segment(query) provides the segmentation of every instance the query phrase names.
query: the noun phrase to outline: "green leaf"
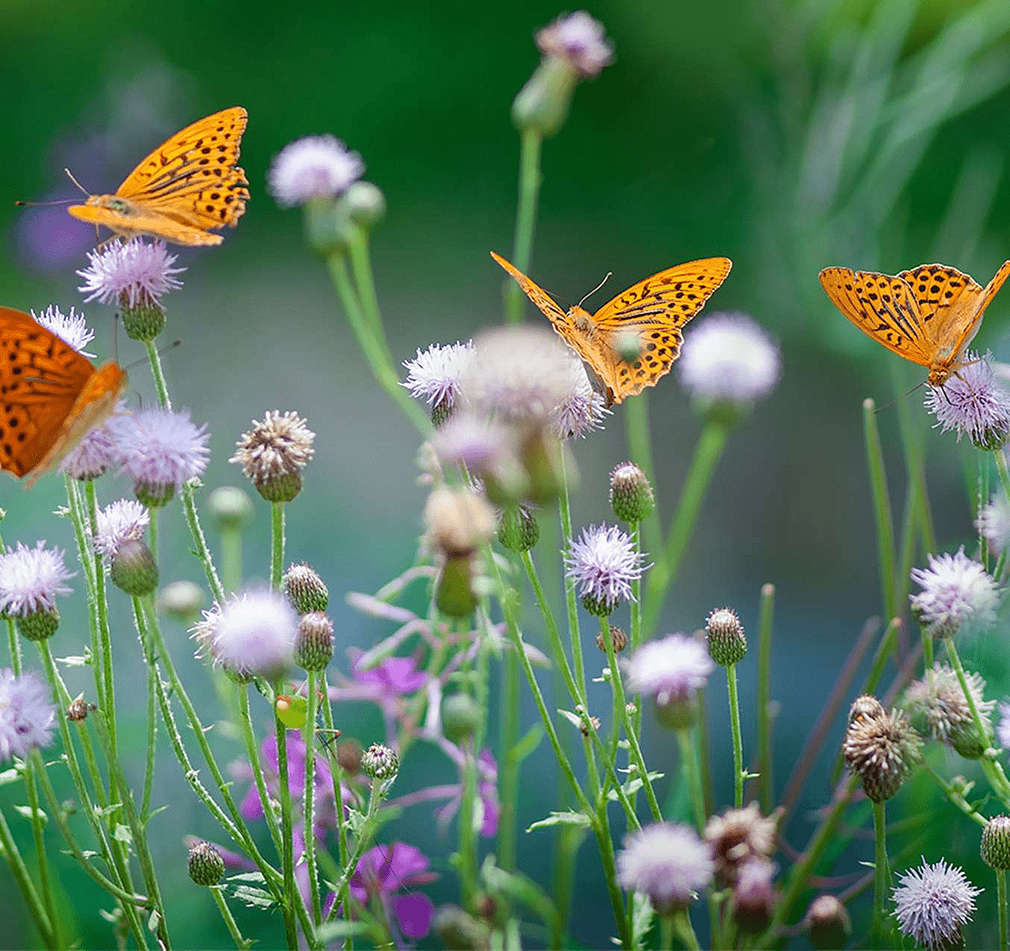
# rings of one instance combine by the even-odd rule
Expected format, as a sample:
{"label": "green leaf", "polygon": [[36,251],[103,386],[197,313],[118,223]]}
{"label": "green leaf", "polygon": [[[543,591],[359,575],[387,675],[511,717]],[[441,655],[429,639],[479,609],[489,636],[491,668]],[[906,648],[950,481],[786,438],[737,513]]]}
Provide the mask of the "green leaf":
{"label": "green leaf", "polygon": [[632,906],[631,910],[632,922],[632,944],[637,949],[644,948],[647,935],[652,927],[655,916],[655,912],[652,904],[648,897],[639,892],[634,892],[632,896]]}
{"label": "green leaf", "polygon": [[10,768],[1,772],[0,773],[0,785],[5,785],[15,782],[20,778],[19,771],[15,768]]}
{"label": "green leaf", "polygon": [[260,884],[265,884],[265,879],[262,873],[258,871],[252,871],[228,876],[228,881],[235,881],[248,882]]}
{"label": "green leaf", "polygon": [[162,918],[158,910],[154,909],[151,913],[148,919],[147,926],[150,932],[155,933],[157,932],[162,922]]}
{"label": "green leaf", "polygon": [[55,658],[58,663],[68,667],[76,667],[89,666],[91,662],[90,653],[87,655],[77,655],[58,658]]}
{"label": "green leaf", "polygon": [[[14,805],[14,810],[29,821],[33,821],[33,811],[29,805]],[[44,826],[48,821],[48,818],[44,810],[39,808],[36,813]]]}
{"label": "green leaf", "polygon": [[354,921],[335,920],[324,924],[315,929],[315,940],[318,945],[327,945],[339,939],[354,935],[367,933],[370,929],[366,922]]}
{"label": "green leaf", "polygon": [[233,893],[234,897],[245,903],[247,907],[270,908],[276,903],[271,893],[263,889],[245,885],[239,885],[234,888]]}
{"label": "green leaf", "polygon": [[585,828],[589,828],[591,824],[589,818],[583,813],[571,811],[553,812],[546,818],[533,823],[526,829],[527,833],[539,829],[562,825],[570,825]]}

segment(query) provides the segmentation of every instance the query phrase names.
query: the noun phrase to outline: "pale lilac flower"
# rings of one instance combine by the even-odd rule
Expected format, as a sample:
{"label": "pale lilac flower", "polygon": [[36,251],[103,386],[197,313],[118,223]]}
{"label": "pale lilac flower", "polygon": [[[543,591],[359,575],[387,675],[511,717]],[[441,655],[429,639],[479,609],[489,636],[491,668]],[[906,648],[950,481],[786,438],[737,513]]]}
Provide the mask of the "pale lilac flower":
{"label": "pale lilac flower", "polygon": [[[949,666],[936,664],[933,668],[926,670],[923,678],[912,682],[905,690],[905,705],[911,713],[921,716],[925,721],[933,738],[946,743],[962,743],[967,737],[977,744],[978,740],[975,734],[974,719],[956,672]],[[965,679],[977,712],[984,724],[988,724],[990,715],[996,702],[984,699],[985,680],[977,672],[965,671]]]}
{"label": "pale lilac flower", "polygon": [[215,612],[207,612],[203,623],[213,624],[211,629],[205,628],[194,636],[205,641],[217,663],[240,676],[256,675],[271,678],[278,677],[292,661],[298,622],[297,616],[287,600],[279,594],[269,589],[255,589],[232,596]]}
{"label": "pale lilac flower", "polygon": [[1010,505],[1007,501],[1005,496],[1002,492],[994,495],[988,504],[981,509],[975,524],[978,531],[987,540],[990,552],[997,554],[1010,549]]}
{"label": "pale lilac flower", "polygon": [[506,459],[514,462],[511,435],[506,427],[496,421],[478,416],[470,412],[464,411],[452,415],[436,432],[432,438],[432,445],[442,466],[463,465],[471,474],[479,476],[488,471],[496,471]]}
{"label": "pale lilac flower", "polygon": [[995,581],[985,570],[982,565],[966,556],[962,546],[956,554],[930,555],[928,569],[916,568],[911,571],[911,579],[923,589],[910,597],[911,608],[926,632],[932,636],[951,636],[963,628],[981,629],[995,622],[999,597],[999,590]]}
{"label": "pale lilac flower", "polygon": [[97,511],[97,523],[94,544],[95,551],[108,559],[114,558],[123,542],[127,540],[141,540],[149,523],[148,509],[137,500],[117,500]]}
{"label": "pale lilac flower", "polygon": [[557,436],[562,439],[584,437],[589,433],[602,427],[602,421],[611,411],[607,409],[604,397],[593,388],[582,362],[574,353],[569,353],[568,390],[566,397],[554,409],[554,429]]}
{"label": "pale lilac flower", "polygon": [[474,358],[474,344],[470,341],[445,345],[433,344],[424,350],[418,349],[416,357],[403,363],[408,372],[406,380],[401,384],[417,399],[423,399],[430,407],[451,410],[459,403],[461,379]]}
{"label": "pale lilac flower", "polygon": [[641,555],[628,535],[616,526],[599,525],[586,527],[577,539],[571,539],[565,557],[567,577],[572,581],[587,607],[593,613],[609,614],[619,602],[633,599],[632,582],[640,578],[644,569]]}
{"label": "pale lilac flower", "polygon": [[31,315],[37,323],[49,330],[59,337],[73,349],[85,356],[94,358],[95,354],[87,352],[85,349],[95,336],[94,331],[89,327],[83,314],[76,312],[74,308],[70,307],[69,312],[65,315],[57,305],[51,305],[38,314],[32,309]]}
{"label": "pale lilac flower", "polygon": [[34,673],[27,673],[17,676],[9,669],[0,669],[0,763],[9,760],[12,756],[25,757],[32,749],[44,747],[49,743],[55,717],[55,710],[45,685]]}
{"label": "pale lilac flower", "polygon": [[970,921],[975,908],[975,897],[983,890],[973,886],[960,867],[948,865],[943,859],[931,866],[923,858],[921,867],[908,870],[899,877],[899,884],[892,892],[895,903],[894,915],[903,934],[931,951],[960,945],[962,926]]}
{"label": "pale lilac flower", "polygon": [[779,380],[781,368],[780,350],[766,332],[750,317],[741,313],[713,313],[688,332],[678,366],[681,382],[690,395],[707,403],[726,403],[744,406],[768,395]]}
{"label": "pale lilac flower", "polygon": [[392,913],[405,937],[417,939],[424,937],[429,931],[435,907],[427,895],[411,889],[434,880],[435,876],[429,871],[429,860],[416,848],[400,841],[387,845],[378,845],[368,850],[361,856],[350,881],[350,891],[355,900],[366,906],[376,899]]}
{"label": "pale lilac flower", "polygon": [[686,635],[675,634],[648,642],[639,648],[624,664],[630,691],[655,697],[661,705],[692,698],[697,691],[705,686],[708,677],[714,669],[714,665],[703,643]]}
{"label": "pale lilac flower", "polygon": [[940,427],[942,432],[955,431],[958,442],[965,434],[978,448],[992,450],[1001,447],[1010,433],[1010,392],[998,383],[988,361],[990,353],[983,358],[969,350],[965,355],[965,362],[955,374],[951,375],[942,387],[929,387],[925,400],[925,408],[937,418],[934,427]]}
{"label": "pale lilac flower", "polygon": [[98,478],[116,463],[118,458],[116,454],[114,441],[106,423],[91,429],[77,445],[65,456],[60,465],[59,470],[77,481],[88,481]]}
{"label": "pale lilac flower", "polygon": [[78,289],[88,301],[97,300],[103,303],[132,307],[156,304],[164,294],[183,285],[176,277],[186,269],[173,267],[177,259],[175,255],[168,252],[166,244],[160,240],[148,242],[137,236],[125,241],[117,238],[88,253],[88,266],[76,272],[85,282]]}
{"label": "pale lilac flower", "polygon": [[1000,721],[996,729],[997,738],[1001,746],[1005,749],[1010,749],[1010,703],[1002,702],[999,705]]}
{"label": "pale lilac flower", "polygon": [[106,425],[114,440],[116,454],[119,461],[138,486],[179,488],[182,484],[204,472],[210,455],[207,446],[210,437],[205,426],[198,426],[192,422],[188,411],[175,412],[159,408],[150,408],[111,418]]}
{"label": "pale lilac flower", "polygon": [[269,191],[281,206],[297,206],[318,198],[333,198],[342,193],[363,174],[364,165],[359,155],[350,151],[332,135],[305,137],[288,143],[274,159],[268,175]]}
{"label": "pale lilac flower", "polygon": [[73,575],[65,567],[63,550],[46,547],[45,541],[39,541],[32,549],[19,541],[16,547],[0,556],[0,612],[22,618],[43,612],[56,611],[56,596],[71,593],[71,588],[64,583]]}
{"label": "pale lilac flower", "polygon": [[662,822],[643,827],[626,838],[623,849],[617,854],[617,869],[619,882],[625,890],[639,892],[649,897],[657,912],[665,914],[688,907],[711,882],[713,874],[713,864],[709,848],[689,826]]}
{"label": "pale lilac flower", "polygon": [[536,44],[545,56],[566,60],[582,77],[593,77],[613,61],[613,48],[606,38],[604,27],[585,11],[578,11],[559,18],[536,33]]}

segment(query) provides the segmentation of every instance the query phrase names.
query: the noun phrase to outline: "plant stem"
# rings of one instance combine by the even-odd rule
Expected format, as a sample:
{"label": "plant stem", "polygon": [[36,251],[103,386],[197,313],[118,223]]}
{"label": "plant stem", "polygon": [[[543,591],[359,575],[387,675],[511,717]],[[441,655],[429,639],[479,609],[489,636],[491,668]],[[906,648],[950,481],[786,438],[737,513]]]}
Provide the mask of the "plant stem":
{"label": "plant stem", "polygon": [[[654,463],[651,442],[648,393],[643,392],[627,400],[625,404],[625,432],[631,460],[643,470],[655,492],[656,487]],[[658,503],[644,522],[644,534],[646,547],[649,552],[658,553],[662,545],[661,521]]]}
{"label": "plant stem", "polygon": [[271,544],[270,577],[271,585],[275,591],[279,591],[282,583],[285,542],[285,502],[272,502],[271,507]]}
{"label": "plant stem", "polygon": [[505,651],[502,661],[502,678],[501,682],[502,700],[500,739],[503,756],[500,787],[501,793],[501,806],[498,830],[498,858],[500,867],[507,871],[515,870],[517,838],[517,812],[520,789],[520,764],[512,753],[520,738],[520,694],[519,661],[515,651]]}
{"label": "plant stem", "polygon": [[48,948],[57,948],[53,932],[52,924],[40,898],[1,809],[0,809],[0,849],[6,859],[11,872],[21,891],[23,897],[43,941]]}
{"label": "plant stem", "polygon": [[[476,799],[477,773],[477,765],[472,744],[467,744],[469,748],[464,749],[464,761],[462,765],[462,792],[458,816],[459,856],[459,871],[463,906],[469,913],[474,911],[475,890],[478,881],[477,858],[477,845],[474,826],[474,807]],[[514,865],[514,854],[512,860]]]}
{"label": "plant stem", "polygon": [[243,937],[239,928],[225,900],[222,888],[218,886],[213,886],[209,890],[229,931],[239,951],[245,951],[250,945]]}
{"label": "plant stem", "polygon": [[696,827],[700,833],[704,831],[706,820],[705,797],[700,774],[696,760],[695,745],[689,728],[681,728],[676,731],[681,760],[681,767],[690,791]]}
{"label": "plant stem", "polygon": [[243,568],[243,539],[242,530],[232,525],[223,525],[220,530],[221,562],[221,579],[225,590],[229,592],[237,591],[241,587]]}
{"label": "plant stem", "polygon": [[685,908],[674,915],[674,924],[678,935],[689,951],[700,951],[700,946],[693,928],[688,911]]}
{"label": "plant stem", "polygon": [[368,233],[360,227],[355,227],[348,245],[352,272],[362,310],[371,326],[371,333],[385,360],[391,366],[395,365],[385,332],[378,300],[369,251]]}
{"label": "plant stem", "polygon": [[191,480],[183,486],[183,503],[187,521],[193,541],[196,547],[196,554],[204,569],[214,600],[221,605],[225,599],[225,592],[217,573],[199,519],[194,497],[196,480]]}
{"label": "plant stem", "polygon": [[883,939],[886,931],[885,910],[888,890],[889,872],[886,848],[886,825],[885,802],[873,802],[873,809],[875,846],[874,888],[874,923],[873,927],[876,934]]}
{"label": "plant stem", "polygon": [[[577,597],[574,585],[566,581],[565,585],[566,597],[566,610],[575,682],[581,698],[586,698],[586,680],[579,622]],[[562,533],[563,555],[566,560],[572,538],[572,523],[570,505],[567,466],[563,452],[561,456],[562,476],[562,491],[559,503],[559,514]]]}
{"label": "plant stem", "polygon": [[743,755],[738,694],[736,664],[726,667],[733,748],[734,772],[734,804],[737,809],[741,808],[743,804],[744,772],[743,767]]}
{"label": "plant stem", "polygon": [[[351,878],[363,853],[372,839],[375,829],[375,822],[379,804],[382,798],[380,791],[381,787],[381,780],[374,779],[371,786],[369,800],[363,822],[357,836],[353,853],[345,864],[339,881],[335,883],[334,892],[337,896],[345,895]],[[336,915],[340,904],[339,900],[334,902],[325,920],[330,922]],[[343,913],[347,915],[346,908]]]}
{"label": "plant stem", "polygon": [[879,432],[877,425],[875,405],[873,399],[865,399],[863,403],[864,441],[873,502],[876,528],[879,570],[884,616],[889,620],[895,617],[898,612],[895,596],[895,546],[893,522]]}
{"label": "plant stem", "polygon": [[[520,152],[518,204],[512,259],[514,266],[525,274],[529,271],[531,259],[539,192],[542,181],[540,158],[542,139],[540,132],[530,129],[523,129],[520,134]],[[509,279],[505,292],[505,315],[508,323],[518,323],[522,320],[524,296],[517,283]]]}
{"label": "plant stem", "polygon": [[159,402],[162,408],[172,410],[172,405],[159,353],[154,341],[145,341],[145,346]]}
{"label": "plant stem", "polygon": [[[303,800],[304,805],[305,847],[305,861],[310,890],[313,920],[318,927],[321,921],[321,907],[319,883],[317,868],[314,825],[315,821],[316,750],[315,735],[318,712],[318,690],[319,674],[315,671],[308,671],[306,688],[307,702],[306,722],[302,732],[305,746],[305,776]],[[338,800],[336,808],[342,808]]]}
{"label": "plant stem", "polygon": [[294,876],[292,805],[289,782],[289,767],[287,755],[287,741],[286,727],[280,719],[275,710],[275,729],[278,765],[279,783],[278,797],[280,802],[281,824],[282,870],[285,901],[285,907],[294,910],[298,904],[304,904],[296,886]]}
{"label": "plant stem", "polygon": [[995,873],[997,885],[997,894],[999,941],[999,951],[1007,951],[1007,897],[1006,870],[996,868]]}
{"label": "plant stem", "polygon": [[770,697],[772,632],[774,611],[775,586],[767,582],[761,589],[759,613],[759,635],[757,697],[757,710],[759,797],[762,812],[768,814],[772,811],[774,796],[771,726],[771,701]]}

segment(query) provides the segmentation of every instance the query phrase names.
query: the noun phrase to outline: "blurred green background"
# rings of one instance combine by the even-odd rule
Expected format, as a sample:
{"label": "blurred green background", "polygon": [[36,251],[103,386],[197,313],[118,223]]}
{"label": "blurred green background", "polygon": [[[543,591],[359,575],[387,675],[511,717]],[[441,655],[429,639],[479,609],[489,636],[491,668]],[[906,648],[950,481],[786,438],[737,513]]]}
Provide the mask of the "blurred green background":
{"label": "blurred green background", "polygon": [[[754,632],[759,586],[769,580],[778,586],[773,694],[782,701],[775,742],[777,778],[782,784],[859,628],[879,607],[873,527],[862,447],[860,400],[869,394],[884,402],[925,375],[891,357],[846,323],[821,292],[816,272],[831,263],[891,271],[938,259],[986,281],[1009,253],[1006,133],[1010,102],[1010,4],[940,0],[717,0],[702,4],[616,0],[589,4],[616,44],[616,63],[578,90],[568,124],[543,152],[544,186],[531,275],[571,303],[611,270],[615,289],[680,260],[730,255],[735,270],[708,308],[747,310],[782,343],[784,382],[733,436],[665,613],[664,630],[694,630],[710,608],[730,603]],[[213,433],[208,486],[239,480],[227,457],[240,431],[267,408],[298,409],[319,435],[305,492],[288,511],[289,556],[310,561],[331,585],[341,670],[346,646],[367,647],[389,631],[343,605],[344,591],[372,591],[411,562],[425,490],[416,484],[416,436],[383,395],[360,358],[321,265],[303,247],[299,213],[279,210],[264,190],[269,160],[287,141],[304,134],[332,132],[361,154],[390,207],[372,242],[380,296],[394,355],[403,360],[431,342],[452,342],[500,320],[502,277],[487,253],[512,249],[518,142],[508,116],[511,100],[539,60],[531,34],[561,11],[552,3],[303,3],[288,11],[259,0],[178,0],[171,4],[7,0],[2,7],[4,116],[0,136],[0,301],[18,308],[81,305],[75,274],[94,235],[59,209],[15,211],[13,200],[73,196],[65,165],[92,191],[111,191],[144,154],[185,123],[225,106],[243,104],[251,115],[241,157],[253,194],[246,216],[220,249],[180,252],[186,287],[168,298],[169,331],[184,343],[165,357],[173,395]],[[157,791],[169,810],[153,819],[152,832],[180,947],[220,947],[229,943],[209,899],[186,879],[182,834],[216,835],[190,794],[162,739]],[[650,394],[661,507],[669,516],[700,427],[673,373]],[[941,545],[948,548],[971,538],[960,447],[929,428],[915,395],[909,404],[922,429]],[[905,858],[964,860],[978,885],[976,831],[967,821],[925,826],[931,815],[953,818],[926,785],[895,803],[915,819]],[[70,526],[53,515],[63,496],[59,478],[48,477],[29,493],[10,479],[0,485],[4,538],[71,545]],[[605,518],[608,471],[626,455],[620,407],[602,432],[574,446],[583,482],[574,502],[577,526]],[[138,771],[143,741],[143,686],[136,639],[119,599],[117,627],[125,744]],[[447,838],[418,806],[386,831],[425,850],[442,878],[427,889],[437,902],[456,898]],[[592,843],[580,855],[575,934],[588,945],[604,945],[610,916]],[[67,910],[85,947],[109,943],[102,895],[63,858]],[[177,506],[163,519],[166,578],[200,579]],[[716,790],[724,805],[730,788],[724,690],[714,677],[710,699]],[[545,748],[527,762],[519,828],[557,806],[552,783],[529,781],[552,762]],[[786,837],[799,848],[828,788],[829,755],[816,770]],[[11,880],[0,871],[0,907],[12,909],[0,945],[18,948],[34,940]],[[904,503],[895,409],[880,415],[896,514]],[[69,604],[54,647],[58,655],[80,654],[87,634],[80,603]],[[978,341],[1007,358],[1008,298],[996,298]],[[403,790],[449,779],[444,761],[421,753],[404,769]],[[520,867],[549,882],[548,832],[520,841]],[[366,743],[381,734],[370,710],[338,709],[338,726]],[[267,574],[265,508],[248,534],[247,574]],[[650,765],[676,775],[675,746],[668,735],[648,733]],[[104,356],[115,351],[112,309],[85,305]],[[753,746],[754,657],[741,665],[745,744]],[[268,948],[281,939],[278,921],[244,913],[241,922]],[[984,670],[998,691],[1006,683],[1003,652],[986,649]],[[150,403],[153,391],[144,363],[131,373],[132,396]],[[841,868],[856,872],[872,845],[861,841]],[[129,365],[142,351],[120,334],[119,361]],[[191,653],[184,630],[175,629],[176,658]],[[130,489],[124,481],[105,481],[105,500]],[[239,752],[225,737],[218,740],[226,760]],[[188,676],[210,685],[195,661]]]}

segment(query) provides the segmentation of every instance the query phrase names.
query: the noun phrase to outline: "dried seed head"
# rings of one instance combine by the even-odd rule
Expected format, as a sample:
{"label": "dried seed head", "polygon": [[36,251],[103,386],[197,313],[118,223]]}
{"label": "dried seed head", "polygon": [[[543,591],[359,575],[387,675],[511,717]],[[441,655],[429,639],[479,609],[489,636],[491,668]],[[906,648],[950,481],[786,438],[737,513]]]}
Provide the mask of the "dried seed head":
{"label": "dried seed head", "polygon": [[743,864],[755,860],[768,861],[774,853],[779,817],[778,811],[767,817],[762,816],[757,803],[750,803],[745,808],[727,810],[721,815],[710,818],[703,834],[711,849],[717,877],[724,885],[735,885]]}
{"label": "dried seed head", "polygon": [[72,700],[68,707],[66,713],[67,719],[76,722],[80,722],[86,719],[89,712],[89,704],[84,700],[83,695],[81,695]]}
{"label": "dried seed head", "polygon": [[921,739],[901,711],[894,710],[875,715],[862,716],[851,721],[843,745],[843,753],[850,770],[859,776],[867,796],[874,802],[883,802],[893,797],[898,791],[909,769],[920,757]]}
{"label": "dried seed head", "polygon": [[713,661],[721,666],[728,667],[733,666],[743,659],[747,651],[747,642],[743,626],[735,612],[729,608],[722,608],[711,611],[706,621],[706,632],[709,654]]}
{"label": "dried seed head", "polygon": [[[611,642],[615,653],[619,653],[627,647],[628,642],[628,638],[626,634],[621,628],[615,627],[610,627]],[[600,651],[606,653],[606,645],[602,631],[597,634],[596,643]]]}
{"label": "dried seed head", "polygon": [[[991,733],[987,742],[983,744],[975,728],[974,719],[956,672],[948,666],[937,665],[925,672],[925,676],[909,685],[905,692],[905,706],[918,722],[924,722],[931,737],[949,745],[966,758],[978,759],[990,745]],[[968,672],[965,677],[976,708],[985,725],[996,702],[984,700],[985,682],[978,673]]]}
{"label": "dried seed head", "polygon": [[270,410],[266,412],[262,421],[254,420],[252,428],[241,436],[236,445],[236,451],[229,461],[240,464],[245,474],[264,498],[272,502],[285,502],[293,500],[301,489],[302,471],[314,454],[313,443],[316,435],[306,426],[306,421],[293,411],[282,412]]}
{"label": "dried seed head", "polygon": [[880,702],[876,698],[871,695],[860,695],[851,705],[848,717],[848,722],[850,725],[857,721],[865,718],[882,716],[885,712],[884,708]]}

